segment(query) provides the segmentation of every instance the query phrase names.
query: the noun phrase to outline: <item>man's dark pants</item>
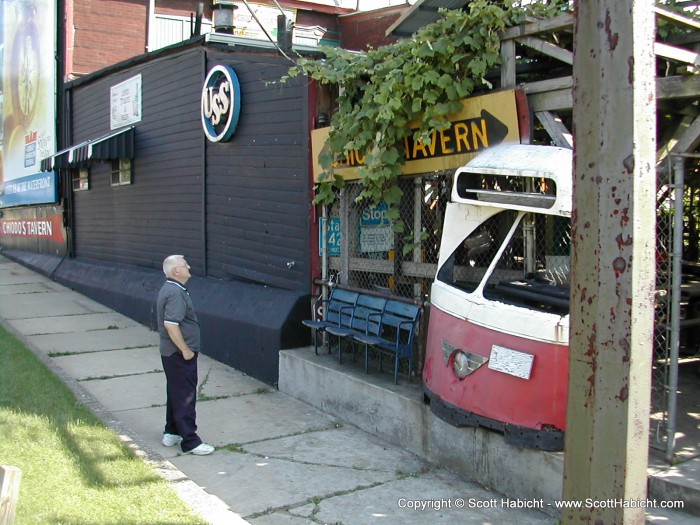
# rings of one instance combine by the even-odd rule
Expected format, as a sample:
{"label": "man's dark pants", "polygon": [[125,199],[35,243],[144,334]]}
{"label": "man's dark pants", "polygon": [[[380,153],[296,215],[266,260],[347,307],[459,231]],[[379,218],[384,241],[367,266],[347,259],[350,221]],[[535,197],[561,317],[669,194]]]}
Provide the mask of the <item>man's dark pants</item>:
{"label": "man's dark pants", "polygon": [[197,361],[198,353],[190,360],[185,360],[179,351],[170,356],[161,356],[167,383],[166,422],[165,433],[178,435],[183,438],[181,445],[183,452],[187,452],[199,446],[202,441],[196,432],[197,428],[196,421],[196,393],[198,377],[197,372]]}

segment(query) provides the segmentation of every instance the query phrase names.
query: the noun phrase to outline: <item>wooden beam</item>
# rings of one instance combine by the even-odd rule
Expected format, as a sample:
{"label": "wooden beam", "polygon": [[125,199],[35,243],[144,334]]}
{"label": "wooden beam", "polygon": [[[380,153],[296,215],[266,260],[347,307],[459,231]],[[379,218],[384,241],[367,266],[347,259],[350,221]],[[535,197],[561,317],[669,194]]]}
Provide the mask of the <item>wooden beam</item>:
{"label": "wooden beam", "polygon": [[657,56],[696,66],[700,66],[700,54],[696,52],[668,45],[657,41],[654,45],[654,51]]}
{"label": "wooden beam", "polygon": [[657,98],[662,100],[669,99],[696,98],[700,98],[700,75],[678,75],[669,77],[661,77],[657,78]]}
{"label": "wooden beam", "polygon": [[501,88],[507,88],[514,87],[516,84],[516,65],[515,42],[512,40],[502,42],[500,51],[501,57]]}
{"label": "wooden beam", "polygon": [[571,149],[573,148],[573,138],[571,132],[568,130],[559,117],[548,111],[543,111],[541,112],[536,112],[535,115],[541,123],[551,138],[555,146]]}
{"label": "wooden beam", "polygon": [[[656,78],[657,99],[661,100],[672,99],[695,98],[700,98],[700,75],[676,75],[668,77],[660,77]],[[569,76],[521,84],[519,87],[528,95],[540,93],[544,94],[564,89],[570,89],[573,85],[573,78]]]}
{"label": "wooden beam", "polygon": [[672,152],[694,119],[694,117],[686,116],[682,117],[677,117],[669,119],[669,124],[665,128],[663,135],[659,139],[659,143],[657,146],[657,164],[661,164],[665,162],[668,157]]}
{"label": "wooden beam", "polygon": [[537,93],[527,96],[528,104],[530,108],[533,112],[544,111],[571,111],[573,104],[572,89],[560,89],[542,93]]}
{"label": "wooden beam", "polygon": [[19,468],[11,466],[0,466],[0,525],[11,525],[14,523],[17,504],[19,497],[19,490],[22,472]]}
{"label": "wooden beam", "polygon": [[[572,77],[562,77],[560,78],[522,84],[518,86],[526,93],[530,108],[533,112],[571,110],[573,103],[571,88],[573,84]],[[683,76],[661,77],[656,79],[657,100],[662,100],[691,98],[700,98],[700,75],[681,75]]]}
{"label": "wooden beam", "polygon": [[662,183],[667,184],[672,162],[668,159],[672,153],[680,154],[693,152],[700,142],[700,117],[696,116],[694,117],[686,116],[673,123],[672,129],[667,130],[665,134],[661,137],[661,143],[657,152],[657,180]]}
{"label": "wooden beam", "polygon": [[700,115],[694,119],[694,120],[688,127],[679,139],[673,150],[674,153],[692,153],[697,148],[700,143]]}
{"label": "wooden beam", "polygon": [[566,77],[562,77],[522,84],[521,89],[527,94],[544,93],[564,89],[570,89],[573,84],[573,80],[571,76]]}
{"label": "wooden beam", "polygon": [[541,53],[554,58],[570,65],[573,63],[573,54],[572,52],[539,38],[528,36],[526,37],[519,37],[514,40],[519,43],[525,46],[533,49]]}
{"label": "wooden beam", "polygon": [[564,30],[573,30],[573,14],[565,14],[556,17],[531,23],[527,23],[512,27],[503,32],[501,36],[501,40],[505,40],[538,34],[545,32],[552,32]]}
{"label": "wooden beam", "polygon": [[688,27],[689,28],[698,30],[700,27],[700,22],[699,20],[684,16],[679,13],[672,11],[656,6],[654,10],[658,16],[665,19]]}
{"label": "wooden beam", "polygon": [[[545,32],[554,32],[564,30],[573,30],[573,14],[565,14],[550,19],[529,23],[522,24],[507,29],[500,36],[501,40],[506,40],[521,37],[539,34]],[[656,6],[654,10],[659,17],[693,29],[700,29],[700,21],[693,18],[684,16],[679,13]]]}
{"label": "wooden beam", "polygon": [[686,117],[682,119],[677,127],[664,144],[664,149],[659,151],[658,158],[660,163],[669,154],[673,153],[680,154],[693,153],[700,143],[700,115],[694,118]]}

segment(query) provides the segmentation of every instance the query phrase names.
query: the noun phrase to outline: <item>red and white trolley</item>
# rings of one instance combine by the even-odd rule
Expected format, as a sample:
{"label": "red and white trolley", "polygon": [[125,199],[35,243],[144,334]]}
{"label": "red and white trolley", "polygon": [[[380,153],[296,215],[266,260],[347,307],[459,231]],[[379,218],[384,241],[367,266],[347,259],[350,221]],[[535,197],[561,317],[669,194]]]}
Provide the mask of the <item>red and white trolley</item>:
{"label": "red and white trolley", "polygon": [[556,147],[513,144],[487,149],[455,173],[451,199],[446,211],[437,272],[431,291],[431,306],[424,371],[425,394],[429,398],[431,410],[441,419],[458,426],[482,426],[503,432],[507,442],[544,450],[562,450],[565,429],[568,380],[570,225],[572,198],[572,150]]}

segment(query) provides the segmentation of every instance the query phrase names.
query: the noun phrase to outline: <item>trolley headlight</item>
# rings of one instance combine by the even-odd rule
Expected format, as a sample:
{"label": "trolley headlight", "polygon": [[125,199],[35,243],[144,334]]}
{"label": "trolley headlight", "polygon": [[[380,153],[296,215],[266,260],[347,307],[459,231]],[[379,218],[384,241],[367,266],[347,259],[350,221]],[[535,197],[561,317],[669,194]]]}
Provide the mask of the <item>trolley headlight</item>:
{"label": "trolley headlight", "polygon": [[468,375],[471,373],[469,361],[468,357],[464,352],[458,351],[455,355],[453,363],[453,368],[455,373],[460,379],[464,379]]}
{"label": "trolley headlight", "polygon": [[489,358],[466,350],[460,349],[448,341],[443,339],[442,344],[444,363],[446,367],[452,367],[454,372],[461,381],[475,371],[489,360]]}

